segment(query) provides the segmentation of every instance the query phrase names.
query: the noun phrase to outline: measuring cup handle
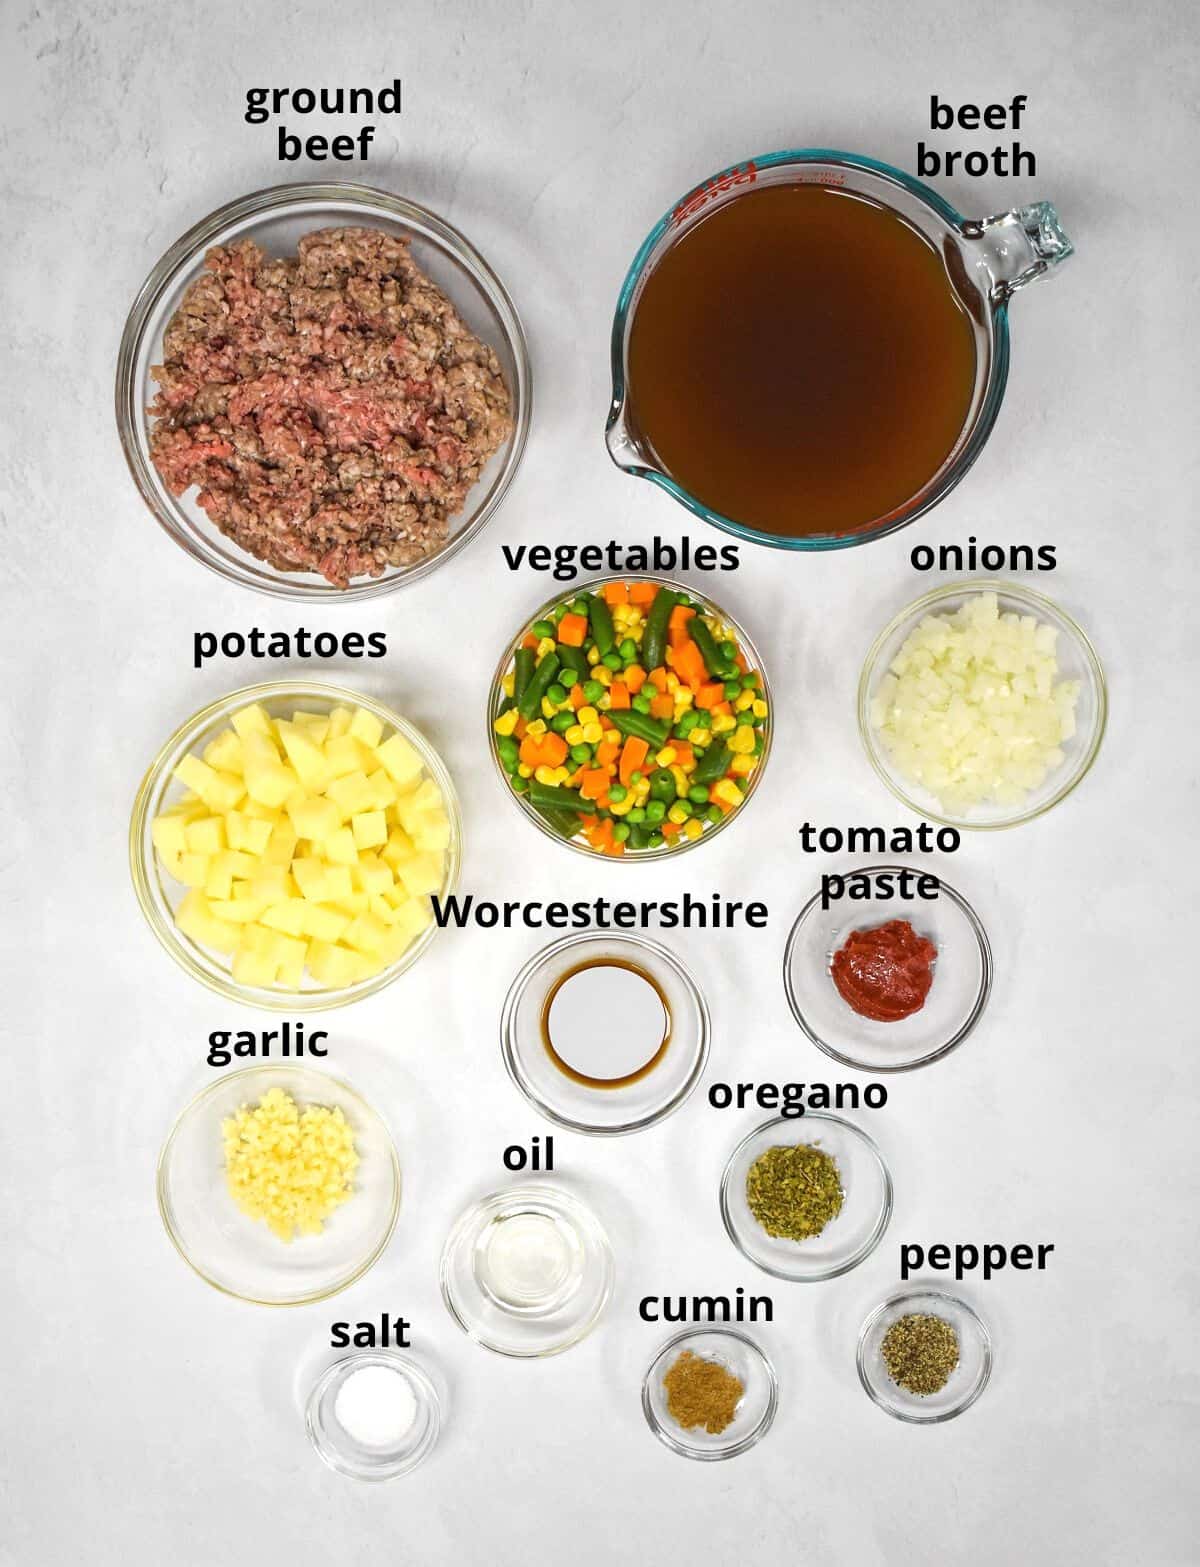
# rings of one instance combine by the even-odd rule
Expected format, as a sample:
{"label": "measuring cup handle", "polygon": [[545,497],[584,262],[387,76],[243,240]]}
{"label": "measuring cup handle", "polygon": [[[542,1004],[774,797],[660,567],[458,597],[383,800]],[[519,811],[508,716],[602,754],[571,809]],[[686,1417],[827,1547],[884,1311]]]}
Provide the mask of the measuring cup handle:
{"label": "measuring cup handle", "polygon": [[1064,231],[1056,210],[1050,202],[1037,202],[980,220],[969,221],[963,225],[964,237],[979,244],[981,261],[991,281],[991,295],[994,303],[1001,304],[1019,289],[1038,278],[1049,274],[1074,252],[1074,246]]}

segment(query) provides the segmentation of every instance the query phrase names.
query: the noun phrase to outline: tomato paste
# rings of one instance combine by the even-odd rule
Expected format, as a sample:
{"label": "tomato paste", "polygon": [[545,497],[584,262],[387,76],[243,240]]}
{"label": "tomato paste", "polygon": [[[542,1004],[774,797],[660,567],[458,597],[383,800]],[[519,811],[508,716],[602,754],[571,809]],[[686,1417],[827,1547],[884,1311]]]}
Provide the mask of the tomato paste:
{"label": "tomato paste", "polygon": [[879,1022],[899,1021],[922,1009],[931,987],[937,946],[917,933],[908,920],[892,920],[878,926],[853,931],[832,958],[832,978],[843,999],[857,1014]]}

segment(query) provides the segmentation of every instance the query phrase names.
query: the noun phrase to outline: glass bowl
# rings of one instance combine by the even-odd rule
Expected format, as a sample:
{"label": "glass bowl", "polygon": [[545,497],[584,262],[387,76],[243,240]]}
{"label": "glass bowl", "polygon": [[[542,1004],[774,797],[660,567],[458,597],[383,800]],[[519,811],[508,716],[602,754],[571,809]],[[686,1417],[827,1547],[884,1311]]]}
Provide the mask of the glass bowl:
{"label": "glass bowl", "polygon": [[[516,976],[506,998],[501,1019],[502,1054],[510,1077],[534,1108],[559,1126],[590,1135],[618,1135],[643,1130],[673,1113],[690,1095],[703,1073],[709,1050],[710,1024],[707,1006],[695,981],[679,960],[663,947],[643,937],[585,932],[565,937],[534,955]],[[669,1018],[669,1041],[661,1062],[645,1076],[610,1087],[577,1081],[557,1066],[547,1046],[544,1014],[559,983],[582,965],[611,959],[644,971],[659,990]],[[627,1063],[630,1077],[641,1063]]]}
{"label": "glass bowl", "polygon": [[[993,830],[1015,826],[1043,814],[1066,797],[1088,772],[1099,750],[1107,719],[1107,690],[1102,665],[1087,635],[1071,617],[1043,595],[1016,584],[987,579],[943,585],[922,596],[903,610],[880,633],[867,656],[859,682],[857,704],[859,732],[872,767],[896,797],[916,813],[932,821],[970,830]],[[964,815],[951,815],[934,795],[901,775],[892,764],[877,737],[869,713],[880,682],[908,636],[927,615],[950,613],[985,591],[997,594],[1001,611],[1034,616],[1058,629],[1057,655],[1060,679],[1077,679],[1081,685],[1075,711],[1076,733],[1063,744],[1064,760],[1019,806],[985,804],[973,807]]]}
{"label": "glass bowl", "polygon": [[[956,1416],[972,1405],[986,1387],[991,1371],[993,1354],[989,1331],[974,1310],[960,1299],[936,1290],[918,1289],[897,1294],[879,1305],[862,1324],[857,1349],[857,1369],[862,1386],[875,1404],[899,1420],[918,1424],[943,1422]],[[894,1322],[908,1314],[934,1315],[950,1323],[957,1336],[960,1361],[941,1391],[927,1396],[914,1395],[895,1383],[889,1375],[880,1349],[885,1335]]]}
{"label": "glass bowl", "polygon": [[[359,1480],[378,1482],[411,1472],[430,1454],[439,1436],[441,1423],[441,1402],[435,1385],[425,1371],[407,1355],[378,1351],[365,1351],[341,1358],[326,1368],[312,1389],[306,1409],[306,1431],[316,1452],[331,1469]],[[403,1378],[415,1400],[416,1412],[412,1425],[401,1440],[382,1446],[365,1443],[356,1438],[337,1418],[337,1396],[348,1378],[365,1367],[381,1367]]]}
{"label": "glass bowl", "polygon": [[[642,1386],[642,1408],[651,1430],[670,1450],[682,1456],[701,1461],[716,1461],[731,1458],[749,1450],[767,1433],[775,1417],[778,1401],[778,1383],[774,1368],[762,1349],[745,1335],[730,1329],[694,1328],[675,1335],[661,1347],[647,1371]],[[688,1351],[700,1358],[719,1363],[742,1382],[744,1391],[732,1422],[721,1433],[711,1434],[702,1427],[683,1428],[669,1412],[662,1378],[682,1352]]]}
{"label": "glass bowl", "polygon": [[[323,603],[376,597],[422,577],[457,554],[483,528],[501,502],[517,470],[527,438],[531,410],[530,365],[523,329],[508,293],[487,262],[456,229],[425,208],[392,193],[349,183],[314,182],[282,185],[252,193],[219,208],[176,241],[155,266],[134,300],[121,340],[116,379],[116,417],[123,450],[137,488],[159,524],[188,554],[229,581],[280,597]],[[358,580],[342,590],[315,573],[287,573],[253,557],[220,533],[194,499],[194,490],[182,497],[172,496],[150,461],[148,407],[155,393],[150,368],[161,360],[163,333],[188,287],[202,271],[205,253],[212,247],[251,238],[270,254],[294,254],[298,240],[313,229],[346,224],[373,227],[411,237],[413,259],[449,298],[467,326],[496,352],[512,398],[513,429],[505,445],[491,458],[459,514],[449,520],[449,537],[435,552],[408,566],[389,567],[381,577]]]}
{"label": "glass bowl", "polygon": [[[449,1313],[468,1336],[483,1347],[512,1358],[539,1358],[561,1353],[583,1339],[597,1323],[612,1293],[614,1269],[608,1236],[589,1208],[572,1194],[555,1187],[531,1184],[501,1190],[470,1206],[453,1225],[443,1250],[440,1271],[441,1292]],[[545,1283],[519,1279],[519,1258],[514,1260],[512,1239],[532,1230],[555,1249],[554,1272]],[[503,1278],[500,1267],[507,1248],[510,1274]]]}
{"label": "glass bowl", "polygon": [[[525,620],[506,648],[493,676],[486,713],[488,744],[503,791],[543,835],[595,860],[602,859],[608,864],[640,863],[669,856],[675,857],[710,841],[733,821],[741,820],[765,771],[770,756],[774,725],[774,702],[767,674],[759,653],[742,627],[713,600],[683,583],[659,575],[644,573],[611,574],[572,585],[569,592],[566,585]],[[720,620],[736,639],[750,667],[759,673],[761,692],[769,707],[763,727],[764,749],[750,778],[741,805],[717,822],[706,825],[699,838],[653,848],[629,849],[621,856],[599,855],[581,834],[564,838],[523,796],[514,792],[500,758],[493,723],[505,698],[502,681],[512,670],[515,653],[530,626],[547,615],[566,598],[597,591],[612,581],[647,581],[687,595],[690,601]]]}
{"label": "glass bowl", "polygon": [[[989,999],[992,981],[992,954],[986,933],[970,904],[939,876],[939,895],[934,901],[882,898],[850,904],[843,898],[826,911],[817,892],[802,909],[788,937],[783,966],[785,990],[793,1016],[807,1037],[829,1056],[860,1071],[876,1073],[910,1070],[939,1060],[963,1041],[975,1026]],[[857,1014],[842,998],[831,977],[832,957],[851,932],[902,918],[937,947],[932,987],[923,1007],[910,1017],[892,1022],[879,1022]],[[854,874],[874,878],[899,874],[903,866],[854,867]]]}
{"label": "glass bowl", "polygon": [[[159,1211],[168,1234],[180,1255],[202,1279],[227,1294],[257,1304],[287,1306],[311,1303],[332,1296],[362,1276],[380,1256],[392,1234],[400,1203],[400,1169],[394,1144],[382,1119],[351,1086],[325,1073],[294,1066],[257,1066],[226,1074],[197,1094],[177,1119],[162,1148],[156,1173]],[[319,1236],[298,1236],[287,1244],[236,1207],[226,1188],[221,1122],[244,1105],[256,1104],[271,1088],[286,1091],[302,1109],[312,1104],[341,1110],[352,1130],[360,1162],[354,1178],[355,1194],[329,1216]]]}
{"label": "glass bowl", "polygon": [[452,780],[442,760],[422,734],[404,718],[370,697],[331,685],[300,682],[273,682],[243,688],[208,705],[179,727],[167,741],[147,771],[135,799],[130,828],[130,867],[135,890],[147,923],[165,950],[193,977],[225,997],[276,1011],[321,1010],[337,1007],[376,993],[413,965],[427,949],[438,929],[435,921],[428,926],[393,965],[355,985],[335,990],[320,988],[305,974],[305,988],[295,991],[248,986],[233,981],[229,957],[207,949],[183,934],[175,925],[174,912],[186,890],[162,869],[151,836],[153,818],[185,792],[172,771],[184,755],[197,751],[229,725],[232,714],[251,702],[261,703],[272,717],[299,707],[322,712],[340,704],[362,707],[404,736],[420,755],[423,765],[441,793],[451,828],[441,897],[452,892],[457,883],[462,851],[462,819]]}
{"label": "glass bowl", "polygon": [[[725,1167],[720,1186],[720,1208],[726,1231],[740,1252],[755,1265],[774,1276],[796,1282],[815,1282],[837,1277],[859,1265],[877,1247],[891,1218],[893,1195],[891,1178],[878,1146],[865,1132],[838,1116],[810,1110],[801,1118],[776,1117],[751,1132],[735,1147]],[[758,1157],[773,1146],[794,1147],[802,1144],[816,1146],[836,1161],[844,1194],[843,1208],[821,1234],[801,1242],[769,1236],[751,1212],[745,1196],[747,1174]]]}

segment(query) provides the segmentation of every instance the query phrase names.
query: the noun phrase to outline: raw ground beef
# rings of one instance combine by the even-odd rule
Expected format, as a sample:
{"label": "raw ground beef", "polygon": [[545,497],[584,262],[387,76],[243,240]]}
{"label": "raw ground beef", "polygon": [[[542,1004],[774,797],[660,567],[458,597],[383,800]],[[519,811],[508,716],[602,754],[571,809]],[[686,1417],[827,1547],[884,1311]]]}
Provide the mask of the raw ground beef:
{"label": "raw ground beef", "polygon": [[469,332],[445,297],[412,261],[407,241],[378,229],[346,227],[312,232],[299,241],[297,258],[271,259],[249,239],[208,252],[205,272],[190,286],[164,334],[164,363],[151,371],[159,387],[152,405],[151,456],[166,485],[177,495],[196,485],[199,503],[223,534],[280,570],[315,570],[336,586],[419,560],[438,547],[481,469],[511,433],[510,400],[495,353]]}

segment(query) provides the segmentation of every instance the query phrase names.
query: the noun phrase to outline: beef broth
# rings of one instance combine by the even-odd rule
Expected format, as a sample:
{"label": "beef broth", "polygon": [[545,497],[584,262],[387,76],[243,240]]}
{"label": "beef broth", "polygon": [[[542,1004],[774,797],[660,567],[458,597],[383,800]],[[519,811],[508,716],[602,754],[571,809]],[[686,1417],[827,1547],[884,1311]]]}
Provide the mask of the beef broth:
{"label": "beef broth", "polygon": [[702,504],[755,530],[775,535],[852,534],[906,505],[939,470],[964,430],[975,384],[975,347],[971,323],[935,247],[894,212],[856,195],[813,184],[762,186],[714,208],[661,255],[636,303],[629,344],[628,395],[633,428],[668,474]]}

